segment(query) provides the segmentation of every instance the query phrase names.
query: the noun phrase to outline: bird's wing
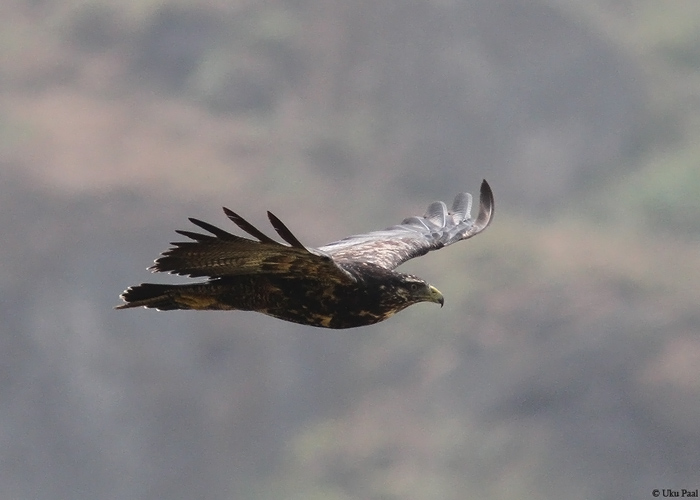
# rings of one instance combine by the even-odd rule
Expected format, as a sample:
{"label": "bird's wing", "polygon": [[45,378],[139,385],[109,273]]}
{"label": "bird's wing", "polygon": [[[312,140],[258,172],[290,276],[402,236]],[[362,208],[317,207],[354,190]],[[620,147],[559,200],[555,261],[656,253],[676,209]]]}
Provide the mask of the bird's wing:
{"label": "bird's wing", "polygon": [[286,275],[290,277],[304,277],[326,282],[348,283],[356,280],[351,275],[335,263],[327,253],[316,249],[306,248],[276,216],[268,211],[268,217],[275,230],[289,245],[282,244],[267,236],[237,214],[228,209],[223,208],[228,218],[249,234],[255,237],[258,241],[234,235],[201,220],[189,218],[192,223],[212,234],[203,234],[180,230],[176,231],[194,241],[170,243],[174,246],[163,253],[150,269],[154,272],[164,272],[195,277],[203,276],[214,277],[260,274],[271,274]]}
{"label": "bird's wing", "polygon": [[422,217],[415,216],[405,219],[402,223],[383,230],[348,237],[318,248],[328,254],[337,262],[359,261],[370,262],[391,270],[410,259],[451,244],[472,237],[487,228],[493,218],[494,208],[494,199],[489,184],[484,180],[481,185],[479,207],[479,212],[475,220],[470,217],[472,197],[469,193],[461,193],[457,195],[449,211],[443,202],[433,202]]}

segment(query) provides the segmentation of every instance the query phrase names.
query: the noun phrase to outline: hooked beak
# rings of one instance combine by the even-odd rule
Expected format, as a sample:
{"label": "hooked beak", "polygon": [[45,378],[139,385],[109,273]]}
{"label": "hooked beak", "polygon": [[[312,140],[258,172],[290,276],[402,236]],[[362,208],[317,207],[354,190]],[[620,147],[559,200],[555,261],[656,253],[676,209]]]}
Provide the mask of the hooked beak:
{"label": "hooked beak", "polygon": [[431,285],[430,284],[429,291],[429,296],[428,300],[432,302],[437,303],[442,307],[444,306],[444,298],[442,294],[438,289]]}

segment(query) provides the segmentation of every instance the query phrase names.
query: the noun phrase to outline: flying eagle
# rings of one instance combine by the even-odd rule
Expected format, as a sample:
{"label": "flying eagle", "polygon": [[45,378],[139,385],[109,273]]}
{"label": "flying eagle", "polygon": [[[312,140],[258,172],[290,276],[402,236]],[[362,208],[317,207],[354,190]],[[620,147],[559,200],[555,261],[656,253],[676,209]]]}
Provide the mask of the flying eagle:
{"label": "flying eagle", "polygon": [[209,277],[205,282],[175,285],[144,283],[127,289],[120,297],[127,303],[115,307],[121,309],[143,306],[163,310],[189,309],[202,310],[250,310],[300,324],[337,329],[357,327],[377,323],[418,302],[444,303],[443,294],[419,277],[394,271],[403,262],[478,234],[490,224],[494,211],[493,194],[485,179],[481,184],[479,213],[475,220],[470,217],[472,197],[469,193],[457,194],[450,211],[443,202],[432,202],[423,217],[414,216],[404,219],[401,224],[382,230],[348,237],[318,248],[305,247],[276,216],[268,211],[268,218],[278,234],[288,245],[273,240],[237,214],[223,207],[228,218],[258,241],[234,235],[203,221],[191,218],[190,222],[212,234],[203,234],[181,230],[175,231],[194,241],[170,243],[175,246],[164,252],[150,269],[154,271],[194,277]]}

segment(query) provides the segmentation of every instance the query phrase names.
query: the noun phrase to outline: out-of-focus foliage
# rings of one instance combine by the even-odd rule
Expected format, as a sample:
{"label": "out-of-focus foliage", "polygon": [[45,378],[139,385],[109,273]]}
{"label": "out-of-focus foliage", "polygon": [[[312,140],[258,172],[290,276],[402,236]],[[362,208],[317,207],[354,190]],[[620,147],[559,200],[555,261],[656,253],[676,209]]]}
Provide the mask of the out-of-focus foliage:
{"label": "out-of-focus foliage", "polygon": [[[641,2],[366,0],[79,2],[9,0],[0,15],[0,227],[3,235],[0,275],[0,498],[72,499],[165,498],[412,499],[647,498],[654,488],[696,489],[700,467],[700,312],[700,164],[697,139],[700,134],[700,9],[697,2]],[[339,332],[308,329],[250,313],[113,312],[121,289],[140,280],[176,280],[143,271],[192,216],[227,224],[218,207],[225,204],[264,228],[264,210],[271,209],[308,245],[319,245],[352,233],[385,227],[461,190],[476,190],[483,176],[494,186],[497,220],[484,235],[405,265],[434,284],[447,296],[444,309],[420,304],[375,327]]]}

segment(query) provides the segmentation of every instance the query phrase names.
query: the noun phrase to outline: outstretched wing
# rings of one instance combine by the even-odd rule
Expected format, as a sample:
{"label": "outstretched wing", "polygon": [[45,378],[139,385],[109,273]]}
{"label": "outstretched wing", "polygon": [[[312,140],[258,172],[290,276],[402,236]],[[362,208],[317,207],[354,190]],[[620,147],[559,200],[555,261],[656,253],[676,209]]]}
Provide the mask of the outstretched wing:
{"label": "outstretched wing", "polygon": [[267,236],[237,214],[228,209],[223,209],[230,220],[259,241],[237,236],[210,224],[194,218],[189,219],[192,223],[212,234],[203,234],[181,230],[175,231],[194,241],[172,243],[173,247],[162,254],[150,269],[155,272],[164,272],[195,277],[203,276],[214,277],[257,274],[283,274],[292,277],[314,278],[320,281],[346,283],[355,281],[352,276],[336,264],[328,254],[319,250],[306,248],[276,216],[268,211],[268,218],[277,232],[290,246],[282,244]]}
{"label": "outstretched wing", "polygon": [[476,221],[470,217],[472,197],[468,192],[457,195],[449,212],[444,202],[435,202],[430,205],[423,217],[414,216],[406,219],[400,224],[383,230],[348,237],[318,248],[328,254],[337,262],[361,261],[374,263],[390,270],[410,259],[451,244],[471,237],[483,231],[491,222],[494,211],[493,193],[485,180],[481,183],[479,211]]}

